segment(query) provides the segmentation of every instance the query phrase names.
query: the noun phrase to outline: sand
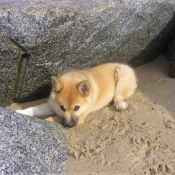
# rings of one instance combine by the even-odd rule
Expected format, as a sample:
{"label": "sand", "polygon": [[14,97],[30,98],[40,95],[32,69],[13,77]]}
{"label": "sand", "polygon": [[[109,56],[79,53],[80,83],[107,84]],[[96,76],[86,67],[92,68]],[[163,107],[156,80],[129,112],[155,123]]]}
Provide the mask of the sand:
{"label": "sand", "polygon": [[[74,128],[68,130],[68,137],[70,141],[70,155],[64,168],[65,175],[130,175],[141,175],[146,174],[167,175],[167,174],[171,175],[175,174],[175,80],[168,77],[170,63],[166,60],[164,56],[160,56],[159,58],[152,62],[139,67],[135,69],[138,79],[138,88],[133,96],[127,100],[129,106],[128,110],[117,112],[114,108],[112,103],[108,106],[98,111],[92,113],[86,118],[85,123]],[[13,104],[11,108],[16,109],[23,108],[44,102],[47,99],[43,99],[35,102],[22,104]],[[61,120],[57,117],[51,117],[46,120],[58,122]]]}

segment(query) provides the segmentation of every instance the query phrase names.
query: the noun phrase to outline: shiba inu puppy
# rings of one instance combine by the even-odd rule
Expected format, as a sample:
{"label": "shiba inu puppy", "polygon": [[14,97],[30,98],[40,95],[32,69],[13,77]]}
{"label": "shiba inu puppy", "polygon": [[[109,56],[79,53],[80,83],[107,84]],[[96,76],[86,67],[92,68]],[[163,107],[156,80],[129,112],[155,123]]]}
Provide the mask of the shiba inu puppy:
{"label": "shiba inu puppy", "polygon": [[103,64],[96,67],[84,70],[79,70],[70,72],[65,74],[58,78],[59,77],[52,76],[52,90],[48,102],[35,107],[31,107],[24,110],[17,110],[17,112],[31,116],[46,116],[55,114],[62,117],[62,123],[64,127],[68,128],[76,126],[77,124],[81,124],[86,116],[90,113],[94,111],[98,110],[109,104],[113,100],[115,109],[118,110],[126,109],[128,106],[124,100],[132,95],[136,89],[137,85],[135,74],[133,70],[128,66],[123,64],[113,63],[106,63],[108,64]]}

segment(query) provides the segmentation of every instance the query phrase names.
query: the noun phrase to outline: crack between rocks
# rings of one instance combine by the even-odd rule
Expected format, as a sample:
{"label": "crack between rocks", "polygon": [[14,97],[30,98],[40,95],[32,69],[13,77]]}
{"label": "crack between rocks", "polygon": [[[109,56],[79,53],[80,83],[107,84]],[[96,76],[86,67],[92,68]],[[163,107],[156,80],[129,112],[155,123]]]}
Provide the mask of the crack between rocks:
{"label": "crack between rocks", "polygon": [[11,38],[8,39],[17,47],[17,48],[23,52],[24,52],[25,55],[27,52],[27,50],[17,42]]}
{"label": "crack between rocks", "polygon": [[21,102],[23,88],[25,80],[27,68],[30,60],[30,55],[26,53],[22,55],[19,61],[17,69],[16,77],[14,87],[13,97],[12,99],[14,102],[18,101],[16,102]]}
{"label": "crack between rocks", "polygon": [[13,39],[9,37],[6,37],[0,34],[0,40],[2,44],[3,45],[10,50],[20,55],[19,61],[17,66],[16,77],[14,81],[14,86],[11,100],[13,101],[11,102],[21,102],[23,88],[26,77],[27,68],[29,63],[30,58],[30,54],[27,53],[27,49],[26,49]]}
{"label": "crack between rocks", "polygon": [[14,40],[10,38],[9,39],[14,46],[18,48],[18,50],[20,50],[22,54],[20,59],[18,63],[16,77],[14,85],[14,87],[12,99],[13,102],[21,102],[23,88],[26,76],[26,73],[27,69],[30,59],[30,54],[28,54],[26,49],[22,46],[19,44]]}

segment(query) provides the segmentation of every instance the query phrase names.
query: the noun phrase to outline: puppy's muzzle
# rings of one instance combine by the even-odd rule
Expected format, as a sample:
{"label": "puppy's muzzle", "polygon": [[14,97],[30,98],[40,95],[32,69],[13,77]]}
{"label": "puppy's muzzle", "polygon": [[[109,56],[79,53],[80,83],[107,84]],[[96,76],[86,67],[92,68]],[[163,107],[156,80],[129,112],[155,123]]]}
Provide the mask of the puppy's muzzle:
{"label": "puppy's muzzle", "polygon": [[65,117],[64,119],[63,117],[62,124],[65,128],[71,128],[76,126],[78,122],[78,118],[76,117],[72,117],[74,118],[70,118],[72,119],[68,121]]}

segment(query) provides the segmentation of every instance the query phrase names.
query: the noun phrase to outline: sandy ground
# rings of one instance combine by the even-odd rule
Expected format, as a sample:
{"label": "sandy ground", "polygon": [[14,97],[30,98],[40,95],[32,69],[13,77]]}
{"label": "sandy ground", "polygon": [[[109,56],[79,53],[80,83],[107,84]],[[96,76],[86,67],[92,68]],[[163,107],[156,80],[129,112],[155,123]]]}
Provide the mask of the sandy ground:
{"label": "sandy ground", "polygon": [[[136,68],[136,72],[138,79],[138,88],[135,94],[131,98],[127,100],[129,107],[127,110],[120,112],[115,111],[113,104],[91,114],[87,117],[84,124],[68,130],[68,135],[71,144],[70,151],[70,155],[64,168],[65,175],[135,175],[151,174],[162,175],[175,175],[175,79],[168,78],[169,66],[169,62],[167,62],[163,56],[161,56],[153,62],[152,62]],[[16,109],[23,108],[44,102],[46,99],[34,102],[22,104],[13,104],[11,108]],[[47,120],[59,122],[58,117],[51,117]]]}

